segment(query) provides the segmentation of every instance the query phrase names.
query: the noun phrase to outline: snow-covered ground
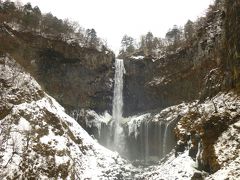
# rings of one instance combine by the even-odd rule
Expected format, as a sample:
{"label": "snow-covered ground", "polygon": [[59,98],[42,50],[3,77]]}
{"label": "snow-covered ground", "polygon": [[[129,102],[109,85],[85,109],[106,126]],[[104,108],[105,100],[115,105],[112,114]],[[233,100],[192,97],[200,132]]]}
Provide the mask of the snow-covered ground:
{"label": "snow-covered ground", "polygon": [[155,165],[145,169],[141,175],[136,176],[137,179],[142,179],[157,180],[161,179],[166,180],[180,179],[178,180],[187,179],[191,179],[191,178],[195,172],[198,172],[195,167],[196,167],[196,163],[188,156],[188,152],[187,151],[177,157],[174,156],[174,153],[170,153],[166,161],[159,164],[160,165]]}
{"label": "snow-covered ground", "polygon": [[[203,173],[196,169],[198,164],[188,155],[188,149],[181,153],[176,158],[174,152],[171,153],[157,165],[148,167],[136,168],[127,161],[121,158],[117,152],[113,152],[100,145],[88,135],[76,121],[65,113],[64,109],[51,97],[45,93],[34,79],[28,74],[12,59],[8,57],[2,57],[0,60],[0,108],[1,112],[0,117],[0,179],[24,179],[33,177],[40,179],[148,179],[190,179],[196,173]],[[171,122],[180,116],[184,116],[193,111],[197,111],[207,117],[217,113],[221,114],[228,113],[231,118],[235,119],[234,123],[227,128],[220,136],[214,144],[217,160],[222,167],[217,172],[208,176],[207,179],[240,179],[240,137],[239,139],[240,125],[239,117],[240,111],[240,98],[232,92],[227,93],[221,93],[213,98],[201,103],[195,102],[188,104],[185,103],[167,108],[158,113],[151,113],[125,118],[123,124],[127,123],[129,127],[130,133],[137,133],[138,126],[143,121],[149,120],[157,122],[160,121]],[[99,115],[92,111],[87,111],[96,121],[107,123],[112,120],[110,114]],[[182,133],[186,133],[186,129],[178,123],[178,128]],[[197,118],[194,123],[200,122],[202,118]],[[89,127],[94,122],[88,122]]]}
{"label": "snow-covered ground", "polygon": [[[215,173],[210,175],[205,172],[198,170],[198,163],[189,156],[189,149],[187,148],[185,152],[179,154],[179,156],[175,157],[174,153],[170,153],[162,162],[157,165],[151,166],[146,168],[142,167],[142,171],[134,176],[135,179],[170,179],[191,179],[193,175],[205,177],[209,179],[219,180],[228,178],[231,179],[236,179],[240,178],[239,172],[240,168],[240,163],[239,159],[240,153],[240,140],[239,136],[240,128],[240,122],[238,121],[230,126],[217,140],[214,145],[215,153],[222,168]],[[240,99],[238,95],[233,92],[229,92],[227,93],[220,93],[214,97],[203,102],[195,101],[191,103],[184,103],[174,106],[169,107],[157,113],[151,113],[141,114],[130,117],[124,118],[122,123],[126,125],[127,124],[129,130],[128,135],[132,134],[136,137],[140,134],[139,129],[142,122],[147,121],[171,123],[180,117],[185,117],[191,112],[197,112],[203,116],[194,120],[195,124],[201,123],[203,117],[208,118],[215,114],[219,114],[219,115],[227,113],[231,119],[237,118],[240,113]],[[183,135],[187,133],[187,129],[180,123],[177,127]],[[106,122],[102,118],[104,116],[99,117],[95,115],[95,121]],[[199,151],[197,156],[201,154]]]}
{"label": "snow-covered ground", "polygon": [[[118,179],[118,177],[130,177],[133,168],[115,152],[109,150],[100,145],[87,134],[76,121],[65,113],[63,108],[51,97],[44,93],[38,93],[42,90],[35,80],[28,74],[24,73],[22,69],[15,63],[13,59],[7,58],[1,58],[0,71],[2,75],[1,78],[1,93],[1,109],[7,109],[8,113],[0,119],[0,146],[1,144],[0,159],[1,163],[0,174],[1,179],[13,178],[24,179],[33,177],[39,179],[104,179],[108,178],[113,179]],[[32,94],[26,94],[30,89]]]}
{"label": "snow-covered ground", "polygon": [[240,135],[239,137],[240,131],[240,120],[229,127],[229,129],[222,134],[218,139],[215,145],[214,144],[216,154],[218,158],[218,162],[221,163],[222,168],[219,170],[214,174],[207,178],[207,179],[211,179],[222,180],[227,179],[231,180],[240,179]]}
{"label": "snow-covered ground", "polygon": [[[173,153],[170,153],[159,165],[155,165],[144,169],[143,173],[136,178],[143,179],[189,179],[195,175],[197,176],[206,177],[206,179],[212,179],[216,180],[231,179],[231,180],[240,179],[240,139],[239,135],[240,131],[240,123],[239,119],[240,109],[240,99],[238,95],[233,92],[229,92],[227,93],[220,93],[211,99],[205,101],[200,103],[196,101],[192,103],[186,104],[182,104],[178,106],[174,106],[167,108],[163,110],[159,113],[154,115],[153,118],[148,113],[148,117],[152,120],[158,121],[159,117],[163,117],[171,121],[176,118],[176,115],[181,115],[179,116],[185,117],[191,112],[197,112],[201,114],[201,116],[193,121],[193,124],[199,124],[204,118],[207,119],[213,115],[217,115],[217,114],[221,117],[222,114],[228,114],[230,119],[236,122],[228,127],[226,131],[225,131],[218,137],[217,141],[213,144],[218,163],[220,164],[220,169],[216,172],[210,175],[208,173],[199,171],[198,168],[198,162],[195,162],[189,155],[189,150],[187,146],[185,152],[176,157]],[[183,135],[188,133],[188,129],[180,123],[177,127]],[[144,115],[138,117],[132,118],[133,121],[138,120],[144,120]],[[197,156],[200,157],[203,150],[199,149]]]}

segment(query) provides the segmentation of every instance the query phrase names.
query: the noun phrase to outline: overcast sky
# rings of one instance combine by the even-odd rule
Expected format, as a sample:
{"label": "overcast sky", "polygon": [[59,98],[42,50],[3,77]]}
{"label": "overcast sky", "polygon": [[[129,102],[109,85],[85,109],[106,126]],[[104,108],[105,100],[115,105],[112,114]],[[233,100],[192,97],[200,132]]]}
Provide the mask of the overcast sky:
{"label": "overcast sky", "polygon": [[60,0],[20,0],[24,3],[31,2],[33,6],[38,5],[43,13],[49,12],[58,17],[63,19],[68,18],[79,23],[83,28],[94,28],[97,32],[98,36],[107,40],[109,47],[113,49],[116,52],[120,46],[121,40],[124,34],[137,38],[141,35],[145,34],[150,30],[155,36],[164,37],[169,28],[171,28],[174,24],[183,26],[188,19],[194,20],[198,17],[204,15],[204,13],[213,0],[66,0],[68,1]]}

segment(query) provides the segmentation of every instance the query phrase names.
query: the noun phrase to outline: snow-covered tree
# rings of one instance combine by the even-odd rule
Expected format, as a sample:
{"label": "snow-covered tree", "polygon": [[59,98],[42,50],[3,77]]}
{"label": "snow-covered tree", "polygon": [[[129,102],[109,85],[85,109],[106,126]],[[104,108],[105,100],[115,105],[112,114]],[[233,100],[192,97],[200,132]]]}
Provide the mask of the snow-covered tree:
{"label": "snow-covered tree", "polygon": [[127,35],[124,35],[121,42],[121,47],[120,54],[130,54],[134,52],[135,50],[135,42],[134,38],[131,37]]}
{"label": "snow-covered tree", "polygon": [[192,38],[193,37],[194,29],[194,23],[190,20],[188,20],[184,27],[184,36],[186,40],[188,40]]}

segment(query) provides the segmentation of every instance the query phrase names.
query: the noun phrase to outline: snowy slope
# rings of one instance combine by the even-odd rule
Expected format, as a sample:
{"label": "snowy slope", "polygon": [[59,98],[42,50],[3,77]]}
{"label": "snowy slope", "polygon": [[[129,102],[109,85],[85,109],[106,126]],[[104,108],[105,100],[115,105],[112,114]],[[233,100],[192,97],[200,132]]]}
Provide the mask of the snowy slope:
{"label": "snowy slope", "polygon": [[234,124],[230,126],[228,130],[223,133],[218,139],[215,145],[214,145],[216,153],[218,157],[218,161],[222,164],[222,168],[219,170],[214,174],[207,178],[208,179],[222,180],[227,179],[231,180],[240,179],[240,135],[239,137],[240,131],[240,121],[239,121]]}
{"label": "snowy slope", "polygon": [[175,154],[170,154],[167,158],[166,162],[163,162],[158,165],[152,166],[148,168],[145,169],[142,174],[136,177],[136,179],[146,179],[157,180],[161,179],[164,180],[183,179],[190,179],[197,170],[195,168],[195,162],[188,156],[188,152],[186,150],[186,152],[182,154],[176,158],[174,155]]}
{"label": "snowy slope", "polygon": [[48,179],[80,179],[88,178],[93,179],[106,178],[117,179],[120,177],[129,177],[131,166],[124,160],[120,158],[118,154],[110,151],[96,143],[72,118],[65,113],[63,108],[52,98],[43,92],[40,87],[32,77],[24,72],[13,60],[7,57],[0,58],[1,86],[1,97],[0,136],[0,178],[3,179],[11,178],[24,179],[29,178]]}
{"label": "snowy slope", "polygon": [[[87,134],[76,121],[66,114],[61,106],[51,97],[45,93],[34,79],[28,74],[12,59],[8,57],[1,57],[0,60],[0,158],[0,179],[24,179],[28,178],[45,179],[155,179],[191,179],[192,176],[203,173],[202,177],[208,175],[197,170],[197,163],[189,156],[187,147],[183,153],[180,153],[176,158],[174,152],[171,153],[157,165],[146,167],[142,167],[141,171],[124,160],[115,152],[110,151],[100,145]],[[169,107],[154,115],[146,114],[125,119],[130,128],[130,132],[135,132],[140,122],[149,118],[153,121],[157,121],[164,117],[164,121],[170,121],[178,116],[187,117],[189,113],[196,111],[201,115],[192,121],[191,126],[196,126],[206,119],[215,116],[222,117],[222,114],[227,114],[229,118],[233,123],[222,132],[213,145],[217,160],[220,165],[220,169],[216,172],[208,176],[207,179],[221,180],[222,179],[240,179],[240,163],[240,140],[239,136],[240,128],[240,98],[232,92],[227,93],[221,93],[213,98],[201,103],[196,102]],[[180,134],[187,134],[189,130],[188,125],[180,122],[177,126]],[[105,117],[89,112],[100,122],[111,119],[109,115]]]}
{"label": "snowy slope", "polygon": [[[225,124],[231,124],[220,135],[214,143],[213,146],[220,168],[217,172],[209,175],[209,174],[199,169],[199,165],[195,158],[189,157],[189,150],[193,145],[191,141],[187,142],[187,147],[185,147],[185,151],[176,157],[173,152],[171,153],[157,165],[151,166],[144,169],[141,174],[136,175],[136,179],[145,179],[149,180],[154,179],[162,179],[166,180],[177,179],[191,179],[194,175],[194,177],[218,180],[231,179],[231,180],[240,179],[240,139],[239,135],[240,131],[240,99],[238,95],[233,92],[226,93],[220,93],[214,97],[203,102],[195,102],[187,104],[181,104],[181,106],[173,106],[165,109],[155,116],[156,120],[164,114],[166,119],[174,119],[176,114],[182,116],[177,126],[178,131],[185,136],[189,134],[191,130],[206,122],[210,121],[213,116],[216,117],[229,117],[223,120]],[[199,148],[197,154],[198,160],[205,161],[202,156],[203,149]],[[148,114],[133,118],[133,120],[143,120]],[[188,115],[194,112],[199,113],[199,116],[192,118]],[[223,123],[220,118],[219,121],[215,121],[216,128],[222,127],[217,125]],[[220,130],[214,129],[210,131],[218,131]],[[185,121],[188,117],[190,121]]]}

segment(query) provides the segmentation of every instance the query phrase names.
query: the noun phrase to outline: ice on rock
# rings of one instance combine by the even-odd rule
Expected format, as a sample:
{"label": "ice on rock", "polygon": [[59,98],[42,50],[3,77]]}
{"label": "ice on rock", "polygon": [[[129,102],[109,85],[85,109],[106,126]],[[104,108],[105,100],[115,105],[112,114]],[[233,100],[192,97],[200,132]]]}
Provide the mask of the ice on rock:
{"label": "ice on rock", "polygon": [[150,113],[146,113],[148,114],[139,115],[141,116],[136,116],[128,117],[127,120],[128,122],[127,123],[129,128],[128,135],[130,136],[131,134],[135,134],[134,135],[136,139],[139,134],[139,129],[142,122],[147,120],[150,116]]}

